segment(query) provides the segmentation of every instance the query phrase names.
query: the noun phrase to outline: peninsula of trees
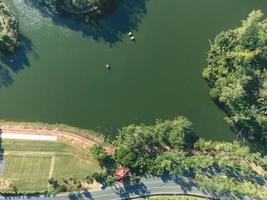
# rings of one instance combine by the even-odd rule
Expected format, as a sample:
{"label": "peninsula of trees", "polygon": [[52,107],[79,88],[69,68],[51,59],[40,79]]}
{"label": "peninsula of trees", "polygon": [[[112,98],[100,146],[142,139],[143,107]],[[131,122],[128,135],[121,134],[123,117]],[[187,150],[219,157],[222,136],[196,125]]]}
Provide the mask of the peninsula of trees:
{"label": "peninsula of trees", "polygon": [[227,115],[226,120],[235,130],[237,133],[242,135],[251,140],[255,140],[263,143],[266,147],[267,143],[267,45],[267,21],[261,11],[252,11],[249,15],[247,19],[243,21],[241,27],[223,32],[217,35],[210,49],[208,56],[208,67],[203,70],[203,75],[211,89],[210,90],[210,95],[225,111]]}
{"label": "peninsula of trees", "polygon": [[95,173],[92,177],[98,180],[105,179],[108,183],[112,183],[117,180],[116,169],[124,167],[130,170],[131,174],[130,180],[134,182],[143,177],[152,175],[161,176],[166,173],[175,176],[181,176],[192,180],[205,191],[233,194],[237,196],[243,197],[247,196],[256,199],[262,199],[267,196],[267,192],[264,185],[264,179],[267,174],[267,157],[257,153],[251,153],[249,148],[236,141],[231,143],[208,141],[202,139],[198,139],[193,130],[191,121],[183,117],[178,117],[173,120],[158,120],[155,124],[150,126],[144,125],[132,125],[122,128],[113,142],[116,150],[113,155],[107,154],[103,149],[101,145],[96,146],[91,150],[94,156],[107,171],[104,173]]}
{"label": "peninsula of trees", "polygon": [[0,0],[0,49],[1,53],[12,53],[18,45],[18,24],[16,18],[14,14],[9,8],[7,4],[2,0]]}
{"label": "peninsula of trees", "polygon": [[110,13],[114,10],[116,9],[116,5],[117,1],[115,0],[44,0],[45,4],[50,8],[51,8],[60,12],[65,12],[63,13],[69,14],[82,19],[85,21],[89,21],[96,18],[106,15]]}

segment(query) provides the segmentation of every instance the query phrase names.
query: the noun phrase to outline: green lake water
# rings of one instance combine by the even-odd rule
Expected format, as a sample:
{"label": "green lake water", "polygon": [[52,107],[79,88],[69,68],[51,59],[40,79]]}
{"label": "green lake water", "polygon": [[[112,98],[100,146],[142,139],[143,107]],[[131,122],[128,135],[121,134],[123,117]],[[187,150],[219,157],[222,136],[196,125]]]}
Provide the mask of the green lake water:
{"label": "green lake water", "polygon": [[[64,19],[50,13],[34,0],[7,0],[12,6],[17,14],[25,48],[16,52],[14,56],[5,58],[0,71],[2,85],[7,85],[0,88],[0,115],[2,119],[21,121],[38,121],[54,123],[64,123],[84,128],[101,129],[105,133],[109,133],[118,128],[133,123],[141,123],[152,124],[156,118],[171,119],[179,115],[183,115],[189,118],[193,123],[197,134],[208,139],[230,140],[235,137],[224,120],[224,114],[214,103],[209,96],[206,82],[202,79],[201,72],[206,63],[207,52],[209,47],[209,39],[213,39],[220,31],[239,26],[241,22],[253,9],[260,9],[267,14],[267,5],[266,0],[123,0],[117,11],[97,25],[84,25],[70,19]],[[127,31],[133,31],[137,42],[130,42]],[[112,65],[112,70],[108,71],[104,67],[108,63]],[[14,59],[14,63],[10,63],[10,59]]]}

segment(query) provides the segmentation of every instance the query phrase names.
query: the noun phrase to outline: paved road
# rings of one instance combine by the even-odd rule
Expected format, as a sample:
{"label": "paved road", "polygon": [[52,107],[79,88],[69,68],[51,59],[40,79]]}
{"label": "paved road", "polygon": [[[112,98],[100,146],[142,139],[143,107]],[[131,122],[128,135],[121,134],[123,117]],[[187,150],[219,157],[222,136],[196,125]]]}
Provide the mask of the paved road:
{"label": "paved road", "polygon": [[136,197],[152,195],[163,194],[189,194],[206,197],[210,197],[209,195],[205,194],[199,190],[196,186],[193,181],[179,177],[170,179],[163,179],[155,177],[154,178],[144,179],[141,183],[134,185],[123,186],[118,184],[114,186],[106,188],[105,190],[98,190],[87,192],[61,194],[56,196],[44,197],[45,196],[33,197],[0,197],[0,199],[8,199],[19,200],[23,199],[36,200],[96,200],[113,200],[128,199]]}

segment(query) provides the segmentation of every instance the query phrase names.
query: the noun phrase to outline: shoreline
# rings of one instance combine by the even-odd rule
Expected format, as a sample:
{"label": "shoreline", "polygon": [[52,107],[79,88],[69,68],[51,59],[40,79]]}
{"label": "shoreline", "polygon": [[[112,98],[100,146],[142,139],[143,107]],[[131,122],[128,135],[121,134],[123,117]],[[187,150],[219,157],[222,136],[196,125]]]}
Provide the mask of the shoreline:
{"label": "shoreline", "polygon": [[[58,136],[59,140],[61,139],[66,140],[71,142],[71,144],[77,144],[84,148],[89,148],[96,144],[99,144],[104,142],[104,138],[102,134],[101,133],[86,129],[82,129],[63,124],[51,124],[39,122],[23,122],[5,121],[1,120],[3,121],[0,121],[0,134],[3,133],[26,134],[45,135],[54,135]],[[104,147],[107,153],[112,153],[114,152],[114,148],[107,146],[105,147]]]}

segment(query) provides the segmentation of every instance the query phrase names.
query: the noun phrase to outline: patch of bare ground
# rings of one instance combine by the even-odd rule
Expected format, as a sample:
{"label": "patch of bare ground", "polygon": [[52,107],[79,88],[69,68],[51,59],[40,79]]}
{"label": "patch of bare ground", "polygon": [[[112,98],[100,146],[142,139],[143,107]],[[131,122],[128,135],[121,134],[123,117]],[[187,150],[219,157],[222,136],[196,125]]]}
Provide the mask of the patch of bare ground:
{"label": "patch of bare ground", "polygon": [[9,181],[5,179],[1,178],[0,179],[0,191],[8,188],[10,185]]}
{"label": "patch of bare ground", "polygon": [[[262,168],[261,166],[257,166],[256,164],[252,163],[249,164],[249,165],[253,171],[254,170],[258,175],[265,176],[267,176],[267,171]],[[267,190],[267,185],[266,188]]]}

